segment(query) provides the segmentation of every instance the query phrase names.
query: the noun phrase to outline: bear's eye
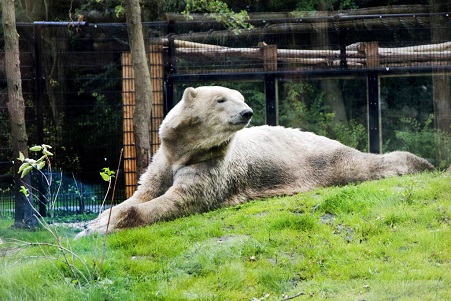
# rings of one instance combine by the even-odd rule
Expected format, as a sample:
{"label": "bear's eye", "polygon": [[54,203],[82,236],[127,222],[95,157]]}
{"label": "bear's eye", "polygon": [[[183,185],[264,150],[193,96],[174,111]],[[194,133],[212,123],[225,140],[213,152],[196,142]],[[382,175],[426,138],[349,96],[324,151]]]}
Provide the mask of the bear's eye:
{"label": "bear's eye", "polygon": [[223,98],[219,98],[215,101],[217,101],[217,103],[224,103],[225,101],[225,99]]}

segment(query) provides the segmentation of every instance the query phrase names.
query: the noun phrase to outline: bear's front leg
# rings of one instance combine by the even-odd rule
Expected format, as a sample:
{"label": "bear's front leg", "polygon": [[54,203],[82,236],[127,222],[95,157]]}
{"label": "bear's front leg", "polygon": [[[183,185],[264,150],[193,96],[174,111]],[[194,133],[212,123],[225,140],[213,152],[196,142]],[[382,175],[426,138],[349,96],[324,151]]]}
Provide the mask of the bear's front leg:
{"label": "bear's front leg", "polygon": [[125,212],[135,204],[140,203],[132,197],[124,202],[109,209],[104,210],[96,219],[90,221],[84,226],[84,230],[77,234],[75,238],[77,239],[84,236],[94,233],[104,234],[112,231],[116,228],[116,224],[120,217],[125,215]]}
{"label": "bear's front leg", "polygon": [[144,226],[160,221],[173,219],[185,215],[187,210],[183,210],[183,205],[181,205],[186,198],[177,193],[173,186],[165,194],[150,201],[142,203],[138,202],[129,202],[129,200],[112,208],[110,214],[110,209],[105,210],[98,218],[88,223],[83,231],[76,236],[76,239],[93,233],[103,234],[115,231],[121,229]]}

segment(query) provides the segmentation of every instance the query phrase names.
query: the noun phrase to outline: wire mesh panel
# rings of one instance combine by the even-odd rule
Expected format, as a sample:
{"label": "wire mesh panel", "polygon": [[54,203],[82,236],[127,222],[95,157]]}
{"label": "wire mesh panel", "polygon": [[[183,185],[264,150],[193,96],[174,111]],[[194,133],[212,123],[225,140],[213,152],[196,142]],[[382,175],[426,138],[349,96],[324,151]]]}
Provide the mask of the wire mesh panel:
{"label": "wire mesh panel", "polygon": [[[52,146],[54,155],[51,159],[52,169],[47,175],[53,174],[52,187],[41,187],[39,193],[46,197],[35,199],[45,200],[49,212],[56,215],[98,211],[107,190],[108,183],[103,182],[99,173],[104,166],[116,171],[122,146],[122,131],[121,70],[120,53],[128,48],[126,28],[122,25],[103,26],[71,25],[56,23],[37,22],[33,24],[18,24],[21,50],[21,69],[23,81],[24,96],[26,104],[27,129],[30,146],[44,143]],[[9,150],[1,153],[0,160],[10,162],[18,156]],[[123,179],[119,178],[116,194],[117,201],[124,199]],[[11,179],[1,185],[8,185],[6,189],[11,189],[14,184]],[[12,176],[12,164],[2,171]],[[8,199],[2,193],[3,202],[15,203],[12,197]],[[9,129],[2,131],[10,145]],[[56,184],[58,194],[48,192],[54,189]],[[34,188],[41,185],[37,182],[33,182]],[[7,122],[7,114],[1,122]]]}
{"label": "wire mesh panel", "polygon": [[[423,5],[400,8],[396,14],[376,12],[372,9],[345,12],[287,13],[282,15],[264,14],[253,16],[248,22],[253,25],[252,29],[230,30],[216,21],[195,18],[188,22],[184,16],[168,15],[169,22],[144,22],[145,41],[148,47],[153,95],[151,130],[153,152],[159,147],[158,128],[164,114],[173,104],[171,93],[179,98],[183,88],[189,85],[220,84],[242,91],[255,111],[254,124],[267,123],[269,113],[277,115],[276,121],[283,125],[300,127],[337,139],[347,140],[353,146],[367,151],[368,130],[368,72],[373,72],[381,118],[382,149],[386,151],[396,149],[417,149],[417,154],[426,156],[439,167],[449,163],[449,130],[450,119],[446,99],[450,99],[451,44],[450,40],[451,20],[449,13],[430,13]],[[107,186],[98,175],[104,166],[116,171],[122,147],[125,154],[121,165],[116,200],[120,201],[131,195],[136,186],[133,158],[132,116],[134,91],[131,61],[124,59],[129,51],[126,24],[103,24],[43,22],[29,24],[18,24],[21,52],[21,66],[28,132],[30,145],[44,143],[54,146],[53,172],[62,171],[61,201],[57,207],[72,212],[80,212],[92,205],[94,211],[103,199]],[[4,75],[3,42],[0,38],[0,212],[14,211],[11,189],[15,184],[12,177],[12,162],[17,155],[12,153]],[[266,92],[270,90],[279,100],[272,102],[273,111],[269,112]],[[278,85],[269,90],[269,81]],[[430,149],[416,145],[432,145]]]}
{"label": "wire mesh panel", "polygon": [[[218,29],[213,29],[207,25],[203,32],[178,32],[173,34],[170,39],[164,39],[160,42],[167,47],[174,47],[175,58],[173,68],[178,74],[191,73],[257,72],[268,69],[265,53],[268,46],[276,47],[277,51],[272,57],[277,63],[277,68],[272,67],[271,70],[295,71],[310,70],[380,68],[449,65],[451,58],[449,37],[442,41],[432,38],[433,30],[440,30],[440,25],[431,24],[432,17],[424,12],[418,14],[378,15],[360,15],[348,16],[340,14],[316,17],[293,18],[282,20],[260,19],[265,25],[252,30],[242,29],[239,33]],[[442,25],[449,29],[449,17],[441,13]],[[180,20],[178,29],[188,31],[189,23]],[[377,46],[373,43],[375,41],[379,42]],[[252,20],[254,24],[260,21]]]}

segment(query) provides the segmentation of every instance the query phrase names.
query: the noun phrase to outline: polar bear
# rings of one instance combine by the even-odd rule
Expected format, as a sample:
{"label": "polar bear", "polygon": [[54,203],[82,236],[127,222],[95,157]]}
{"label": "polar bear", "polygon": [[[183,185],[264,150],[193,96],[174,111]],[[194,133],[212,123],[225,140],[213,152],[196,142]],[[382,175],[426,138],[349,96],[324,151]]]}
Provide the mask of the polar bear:
{"label": "polar bear", "polygon": [[161,144],[146,172],[141,176],[138,188],[131,198],[103,213],[96,219],[88,223],[78,237],[94,232],[104,233],[119,229],[142,226],[187,215],[209,211],[217,208],[239,204],[253,199],[304,192],[314,188],[433,170],[433,166],[423,159],[407,152],[394,152],[383,155],[364,153],[333,140],[297,129],[274,126],[261,126],[246,128],[252,117],[253,111],[244,101],[242,94],[235,90],[217,86],[186,88],[180,102],[168,113],[159,130]]}

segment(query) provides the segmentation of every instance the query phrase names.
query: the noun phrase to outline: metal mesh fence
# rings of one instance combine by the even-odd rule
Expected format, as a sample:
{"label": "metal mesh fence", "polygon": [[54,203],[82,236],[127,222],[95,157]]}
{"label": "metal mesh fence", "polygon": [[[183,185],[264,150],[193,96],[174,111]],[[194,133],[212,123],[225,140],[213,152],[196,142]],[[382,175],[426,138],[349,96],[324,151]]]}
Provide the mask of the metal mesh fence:
{"label": "metal mesh fence", "polygon": [[[189,21],[172,18],[170,22],[144,23],[145,38],[147,45],[161,45],[164,59],[164,107],[167,112],[187,85],[220,84],[240,90],[256,112],[252,125],[268,123],[269,114],[277,115],[276,122],[282,125],[299,127],[340,140],[347,139],[349,144],[362,150],[368,150],[368,138],[371,128],[368,111],[368,72],[376,72],[380,89],[378,93],[383,142],[382,150],[402,149],[413,150],[418,144],[413,137],[417,132],[428,136],[424,139],[434,145],[436,119],[432,119],[437,84],[434,76],[440,72],[448,82],[444,84],[449,94],[451,47],[450,37],[451,21],[448,13],[434,14],[420,11],[414,14],[407,13],[392,15],[356,14],[292,15],[281,18],[269,14],[249,21],[255,28],[232,31],[211,20]],[[21,52],[21,65],[29,141],[30,145],[44,143],[53,146],[54,156],[52,163],[56,184],[61,185],[58,202],[53,209],[60,214],[70,212],[97,211],[106,191],[107,184],[100,179],[99,172],[104,166],[116,171],[123,142],[123,86],[121,55],[129,50],[126,24],[104,24],[36,22],[32,24],[18,24]],[[4,76],[3,42],[0,37],[0,215],[10,214],[14,211],[12,164],[17,155],[12,153],[7,107],[6,83]],[[279,85],[273,93],[278,98],[271,109],[268,101],[268,76]],[[125,182],[120,170],[116,201],[125,199]],[[431,158],[436,151],[420,149],[416,153]],[[337,126],[337,116],[342,116],[347,123]],[[449,121],[450,115],[442,117]]]}
{"label": "metal mesh fence", "polygon": [[[449,30],[450,18],[445,13],[435,16],[428,13],[419,13],[415,14],[379,15],[352,15],[311,16],[283,19],[270,19],[253,20],[252,24],[256,26],[253,30],[242,30],[238,33],[217,29],[213,25],[209,31],[195,32],[190,31],[190,22],[177,22],[177,31],[168,39],[163,42],[174,49],[175,58],[172,65],[176,73],[218,73],[242,71],[247,72],[268,71],[267,59],[277,60],[276,70],[283,71],[324,70],[339,70],[345,68],[357,69],[383,67],[425,67],[441,65],[448,65],[451,58],[449,54],[449,35],[444,34],[441,38],[433,38],[433,32]],[[274,53],[269,56],[265,56],[268,46],[274,46]],[[377,41],[376,45],[367,43]],[[441,21],[432,21],[437,18]]]}

